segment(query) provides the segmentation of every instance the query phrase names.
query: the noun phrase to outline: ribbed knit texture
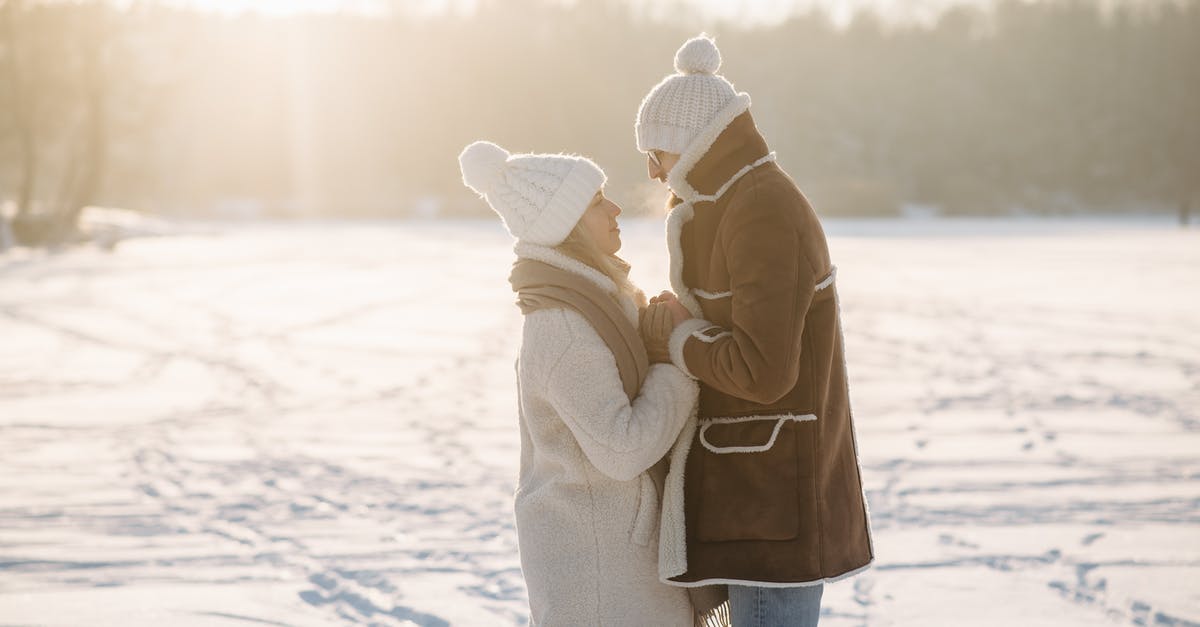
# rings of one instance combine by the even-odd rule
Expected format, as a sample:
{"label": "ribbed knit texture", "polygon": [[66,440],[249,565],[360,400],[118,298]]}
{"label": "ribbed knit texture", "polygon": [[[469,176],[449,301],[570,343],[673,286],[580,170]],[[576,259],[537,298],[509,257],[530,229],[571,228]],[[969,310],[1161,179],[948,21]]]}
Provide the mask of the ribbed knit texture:
{"label": "ribbed knit texture", "polygon": [[578,222],[591,200],[606,182],[606,175],[594,162],[579,156],[555,154],[524,154],[512,155],[495,144],[480,141],[469,145],[459,157],[464,183],[485,198],[489,205],[501,218],[509,232],[519,240],[552,247],[562,242]]}
{"label": "ribbed knit texture", "polygon": [[684,43],[676,53],[675,62],[677,73],[666,77],[651,90],[641,103],[635,127],[638,151],[660,150],[680,155],[702,131],[707,128],[714,118],[737,94],[732,84],[723,77],[716,74],[721,64],[720,54],[714,42],[704,34]]}

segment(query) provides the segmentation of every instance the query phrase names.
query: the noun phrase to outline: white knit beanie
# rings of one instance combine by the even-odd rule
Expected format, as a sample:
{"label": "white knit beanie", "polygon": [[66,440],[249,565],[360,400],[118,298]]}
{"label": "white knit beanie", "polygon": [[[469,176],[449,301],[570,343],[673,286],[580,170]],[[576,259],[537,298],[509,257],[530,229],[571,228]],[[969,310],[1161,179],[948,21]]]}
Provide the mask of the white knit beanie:
{"label": "white knit beanie", "polygon": [[712,39],[703,34],[685,42],[676,53],[674,62],[677,73],[666,77],[652,89],[642,102],[638,114],[635,128],[638,150],[644,153],[655,149],[681,155],[695,139],[714,122],[715,118],[740,96],[748,102],[748,96],[737,93],[731,83],[716,73],[721,64],[721,55]]}
{"label": "white knit beanie", "polygon": [[511,154],[496,144],[484,141],[476,141],[465,148],[459,157],[464,184],[486,199],[491,208],[500,216],[508,231],[519,240],[547,246],[556,246],[566,238],[576,225],[594,196],[606,182],[606,175],[595,163],[583,157],[558,154]]}

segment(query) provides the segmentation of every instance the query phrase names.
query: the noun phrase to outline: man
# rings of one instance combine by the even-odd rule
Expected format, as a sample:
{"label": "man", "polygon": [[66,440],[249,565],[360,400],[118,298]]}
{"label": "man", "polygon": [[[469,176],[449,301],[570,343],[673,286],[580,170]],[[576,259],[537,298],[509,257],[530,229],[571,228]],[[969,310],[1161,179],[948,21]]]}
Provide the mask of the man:
{"label": "man", "polygon": [[[672,290],[656,299],[674,309],[677,325],[669,336],[651,337],[648,342],[668,351],[673,362],[701,384],[698,423],[676,443],[683,451],[683,511],[686,559],[668,560],[672,533],[665,521],[661,575],[667,583],[690,587],[727,584],[734,627],[753,625],[817,625],[823,584],[856,574],[872,564],[874,553],[850,408],[835,277],[822,227],[811,205],[775,160],[749,114],[750,98],[717,74],[721,56],[712,40],[703,35],[685,43],[674,58],[677,72],[657,84],[641,103],[636,128],[638,149],[647,154],[649,177],[665,182],[673,193],[667,227]],[[664,505],[664,521],[671,519],[668,503]],[[681,460],[672,458],[672,474]]]}

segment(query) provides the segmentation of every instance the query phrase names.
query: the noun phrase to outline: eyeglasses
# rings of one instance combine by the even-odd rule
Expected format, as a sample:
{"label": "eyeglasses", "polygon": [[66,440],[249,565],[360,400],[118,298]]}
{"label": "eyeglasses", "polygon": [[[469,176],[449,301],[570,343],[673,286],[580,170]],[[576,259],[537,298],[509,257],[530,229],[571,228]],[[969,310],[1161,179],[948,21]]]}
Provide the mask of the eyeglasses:
{"label": "eyeglasses", "polygon": [[648,151],[644,154],[646,154],[650,160],[657,167],[661,169],[662,165],[658,157],[656,156],[655,151]]}

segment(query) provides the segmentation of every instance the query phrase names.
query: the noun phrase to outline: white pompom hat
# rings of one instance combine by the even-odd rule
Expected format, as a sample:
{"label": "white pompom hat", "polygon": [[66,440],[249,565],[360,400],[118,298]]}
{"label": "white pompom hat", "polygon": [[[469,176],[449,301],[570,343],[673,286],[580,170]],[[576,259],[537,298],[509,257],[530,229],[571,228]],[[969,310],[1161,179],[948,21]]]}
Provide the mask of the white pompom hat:
{"label": "white pompom hat", "polygon": [[702,34],[685,42],[676,53],[674,62],[677,73],[668,76],[651,89],[640,105],[635,128],[638,150],[644,153],[655,149],[682,155],[700,135],[715,137],[735,117],[749,108],[751,98],[746,94],[737,92],[729,81],[717,74],[721,64],[721,55],[714,41],[706,35]]}
{"label": "white pompom hat", "polygon": [[492,209],[500,216],[508,231],[518,240],[546,246],[557,246],[568,236],[580,219],[596,193],[606,182],[606,174],[591,160],[578,156],[558,154],[512,154],[494,143],[478,140],[465,148],[458,158],[465,185],[484,197]]}

